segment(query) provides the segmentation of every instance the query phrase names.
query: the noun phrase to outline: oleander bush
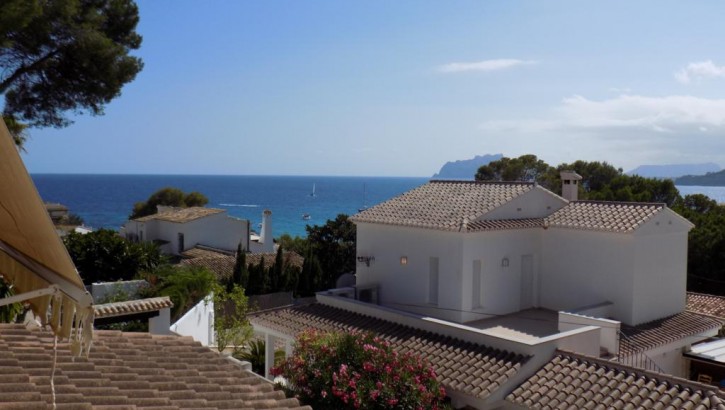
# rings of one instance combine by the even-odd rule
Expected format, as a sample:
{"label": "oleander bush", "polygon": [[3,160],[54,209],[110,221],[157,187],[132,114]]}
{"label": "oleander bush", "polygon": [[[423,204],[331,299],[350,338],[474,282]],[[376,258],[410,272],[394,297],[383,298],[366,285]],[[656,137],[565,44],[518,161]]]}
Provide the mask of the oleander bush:
{"label": "oleander bush", "polygon": [[283,378],[282,386],[289,394],[297,397],[301,402],[319,410],[330,409],[438,409],[445,407],[445,390],[436,379],[436,374],[430,365],[418,356],[409,353],[401,354],[394,350],[389,343],[369,333],[325,333],[306,331],[299,336],[295,345],[294,355],[272,369],[272,374]]}

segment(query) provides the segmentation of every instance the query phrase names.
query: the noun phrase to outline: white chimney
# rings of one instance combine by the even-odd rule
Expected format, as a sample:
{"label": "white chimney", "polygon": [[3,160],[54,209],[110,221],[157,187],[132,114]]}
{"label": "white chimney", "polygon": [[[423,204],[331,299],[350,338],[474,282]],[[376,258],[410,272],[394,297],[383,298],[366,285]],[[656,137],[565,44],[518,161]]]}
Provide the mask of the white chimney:
{"label": "white chimney", "polygon": [[263,215],[261,231],[260,238],[260,242],[263,246],[262,247],[262,252],[267,253],[274,253],[274,244],[272,232],[272,217],[271,219],[272,212],[269,210],[264,210]]}
{"label": "white chimney", "polygon": [[578,188],[579,182],[584,178],[573,171],[568,170],[566,171],[561,171],[560,175],[562,182],[562,197],[569,201],[578,201]]}

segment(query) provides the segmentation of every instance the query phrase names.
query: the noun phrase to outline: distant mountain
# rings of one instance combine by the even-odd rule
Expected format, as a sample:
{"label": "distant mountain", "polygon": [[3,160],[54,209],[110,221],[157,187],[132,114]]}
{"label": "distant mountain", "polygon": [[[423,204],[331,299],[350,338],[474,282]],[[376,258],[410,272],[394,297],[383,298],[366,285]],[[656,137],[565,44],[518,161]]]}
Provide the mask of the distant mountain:
{"label": "distant mountain", "polygon": [[674,181],[676,185],[693,186],[725,186],[725,170],[720,171],[708,173],[704,175],[686,175],[675,179]]}
{"label": "distant mountain", "polygon": [[703,175],[710,173],[717,172],[721,170],[720,166],[714,163],[701,163],[697,164],[680,164],[658,165],[642,165],[633,170],[627,172],[627,174],[632,175],[636,174],[643,177],[658,178],[669,178],[673,179],[688,175]]}
{"label": "distant mountain", "polygon": [[456,179],[473,180],[478,168],[491,162],[502,158],[504,154],[498,154],[477,156],[472,159],[452,161],[443,165],[439,172],[433,175],[432,179]]}

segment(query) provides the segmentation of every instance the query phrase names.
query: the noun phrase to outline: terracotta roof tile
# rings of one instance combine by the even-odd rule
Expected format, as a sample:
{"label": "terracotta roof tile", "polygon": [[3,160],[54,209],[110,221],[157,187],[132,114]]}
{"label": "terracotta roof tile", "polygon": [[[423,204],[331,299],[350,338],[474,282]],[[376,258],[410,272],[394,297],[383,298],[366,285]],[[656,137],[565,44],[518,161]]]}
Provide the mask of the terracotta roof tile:
{"label": "terracotta roof tile", "polygon": [[222,209],[199,207],[190,207],[186,208],[176,208],[162,212],[134,219],[135,221],[142,222],[153,220],[159,220],[177,223],[183,223],[188,222],[211,215],[221,213],[226,211]]}
{"label": "terracotta roof tile", "polygon": [[[186,407],[252,409],[260,408],[281,409],[302,409],[296,399],[287,399],[281,391],[275,391],[273,385],[257,376],[238,367],[216,353],[189,338],[111,331],[96,331],[89,357],[73,358],[67,343],[58,343],[57,366],[54,379],[57,409],[154,409],[177,409]],[[51,332],[26,330],[24,326],[13,324],[0,324],[0,409],[46,409],[51,402],[50,376],[53,359],[53,340]]]}
{"label": "terracotta roof tile", "polygon": [[710,330],[718,329],[722,326],[722,322],[716,319],[690,312],[683,312],[666,318],[660,319],[636,326],[622,325],[621,332],[626,336],[620,339],[620,356],[624,356],[651,349],[689,337]]}
{"label": "terracotta roof tile", "polygon": [[522,219],[487,220],[474,221],[467,224],[467,232],[489,231],[498,230],[516,229],[537,228],[542,228],[544,225],[544,218],[524,218]]}
{"label": "terracotta roof tile", "polygon": [[173,307],[173,304],[169,297],[166,296],[160,297],[111,303],[95,305],[94,310],[95,317],[98,318],[111,317],[158,311],[165,308],[169,308]]}
{"label": "terracotta roof tile", "polygon": [[687,292],[687,299],[686,310],[697,313],[716,317],[721,319],[725,319],[725,296],[721,296],[706,294],[691,292]]}
{"label": "terracotta roof tile", "polygon": [[393,347],[402,352],[416,352],[429,361],[439,375],[439,381],[449,390],[466,392],[480,398],[485,398],[518,372],[520,368],[528,359],[524,356],[416,329],[379,319],[316,303],[308,305],[263,312],[250,316],[251,322],[293,337],[307,329],[314,329],[322,331],[370,331],[390,342]]}
{"label": "terracotta roof tile", "polygon": [[363,211],[350,218],[354,222],[362,222],[408,226],[442,230],[459,231],[471,221],[477,220],[483,215],[509,201],[534,188],[534,183],[511,182],[437,181],[432,181],[406,193]]}
{"label": "terracotta roof tile", "polygon": [[196,245],[196,246],[181,253],[182,258],[203,258],[212,257],[223,258],[236,255],[234,251],[228,251],[209,247],[205,246]]}
{"label": "terracotta roof tile", "polygon": [[560,351],[553,358],[506,397],[507,401],[524,407],[538,409],[569,408],[595,408],[618,409],[650,408],[695,409],[701,410],[712,409],[725,410],[725,396],[714,387],[658,373],[648,372],[608,361]]}
{"label": "terracotta roof tile", "polygon": [[553,227],[607,231],[612,232],[626,233],[631,232],[666,207],[665,204],[659,203],[608,202],[591,201],[574,201],[545,218],[546,226]]}

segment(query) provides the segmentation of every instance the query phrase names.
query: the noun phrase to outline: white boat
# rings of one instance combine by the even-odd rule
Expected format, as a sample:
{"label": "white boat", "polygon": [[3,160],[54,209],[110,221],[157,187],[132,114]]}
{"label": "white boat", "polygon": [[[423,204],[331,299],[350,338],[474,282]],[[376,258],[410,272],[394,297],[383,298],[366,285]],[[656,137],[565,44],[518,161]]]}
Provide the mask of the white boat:
{"label": "white boat", "polygon": [[310,195],[310,197],[316,197],[315,188],[316,188],[314,182],[313,184],[312,191]]}
{"label": "white boat", "polygon": [[305,212],[302,216],[302,219],[305,220],[310,220],[311,218],[310,214],[306,213]]}
{"label": "white boat", "polygon": [[366,204],[366,184],[364,184],[363,197],[363,206],[357,210],[360,212],[362,212],[364,211],[368,208]]}

